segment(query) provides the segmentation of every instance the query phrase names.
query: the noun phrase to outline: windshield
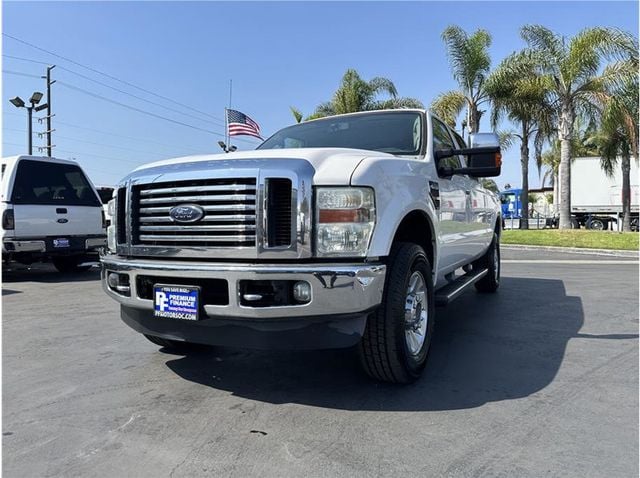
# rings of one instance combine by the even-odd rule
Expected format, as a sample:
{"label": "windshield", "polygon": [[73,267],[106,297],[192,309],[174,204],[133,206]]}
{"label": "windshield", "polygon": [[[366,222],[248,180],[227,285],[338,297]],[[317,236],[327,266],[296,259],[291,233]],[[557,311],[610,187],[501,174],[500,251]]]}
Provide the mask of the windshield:
{"label": "windshield", "polygon": [[377,151],[400,155],[419,155],[422,143],[422,118],[420,112],[410,111],[394,111],[392,112],[369,113],[357,115],[330,117],[298,124],[279,131],[265,141],[256,149],[307,148],[327,147],[338,148],[351,148]]}
{"label": "windshield", "polygon": [[15,204],[60,205],[95,206],[99,207],[100,203],[87,179],[80,168],[76,165],[30,160],[23,160],[19,162],[11,201]]}

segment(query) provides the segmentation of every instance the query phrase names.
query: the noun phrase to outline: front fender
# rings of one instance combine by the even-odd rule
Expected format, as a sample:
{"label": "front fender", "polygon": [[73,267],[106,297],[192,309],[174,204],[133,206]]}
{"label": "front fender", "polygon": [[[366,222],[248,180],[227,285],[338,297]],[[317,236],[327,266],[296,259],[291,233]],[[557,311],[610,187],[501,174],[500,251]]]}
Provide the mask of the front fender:
{"label": "front fender", "polygon": [[[403,218],[412,211],[418,210],[425,213],[433,226],[437,225],[437,215],[430,196],[428,179],[431,165],[423,160],[416,160],[396,158],[391,159],[379,158],[374,161],[365,160],[357,167],[352,176],[351,182],[352,186],[367,186],[375,188],[376,206],[376,224],[369,248],[369,257],[383,257],[389,254],[394,236]],[[434,251],[434,260],[437,260],[437,251]]]}

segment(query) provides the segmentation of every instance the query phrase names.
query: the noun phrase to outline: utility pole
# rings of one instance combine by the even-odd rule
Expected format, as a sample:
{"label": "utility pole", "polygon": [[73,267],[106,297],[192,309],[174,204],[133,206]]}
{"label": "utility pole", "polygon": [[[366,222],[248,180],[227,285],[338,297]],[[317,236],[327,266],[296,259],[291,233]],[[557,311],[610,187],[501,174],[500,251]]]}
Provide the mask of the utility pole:
{"label": "utility pole", "polygon": [[52,131],[53,133],[51,121],[53,114],[52,115],[51,100],[51,85],[56,82],[51,80],[51,70],[57,65],[52,65],[47,67],[46,75],[47,91],[47,113],[46,122],[47,132],[46,130],[47,138],[47,153],[48,157],[52,157]]}

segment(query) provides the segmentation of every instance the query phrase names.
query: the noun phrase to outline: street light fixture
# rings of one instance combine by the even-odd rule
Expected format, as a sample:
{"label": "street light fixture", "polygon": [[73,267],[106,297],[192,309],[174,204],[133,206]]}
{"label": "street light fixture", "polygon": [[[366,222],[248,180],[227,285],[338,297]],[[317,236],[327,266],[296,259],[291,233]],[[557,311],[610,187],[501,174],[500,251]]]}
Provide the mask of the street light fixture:
{"label": "street light fixture", "polygon": [[48,105],[44,104],[36,107],[42,99],[43,95],[41,92],[34,92],[30,98],[30,102],[31,106],[26,106],[25,102],[18,95],[14,98],[10,99],[10,101],[15,107],[19,108],[23,107],[27,109],[28,117],[28,147],[29,155],[33,155],[32,134],[32,111],[35,109],[36,112],[40,111],[48,107]]}
{"label": "street light fixture", "polygon": [[31,97],[30,100],[33,106],[34,105],[38,104],[41,100],[43,96],[43,93],[39,92],[34,92]]}
{"label": "street light fixture", "polygon": [[25,105],[24,101],[18,96],[17,96],[9,101],[15,106],[19,108],[22,107],[26,106]]}
{"label": "street light fixture", "polygon": [[237,150],[237,147],[234,145],[229,145],[228,147],[224,141],[218,141],[218,144],[222,149],[225,153],[233,152]]}

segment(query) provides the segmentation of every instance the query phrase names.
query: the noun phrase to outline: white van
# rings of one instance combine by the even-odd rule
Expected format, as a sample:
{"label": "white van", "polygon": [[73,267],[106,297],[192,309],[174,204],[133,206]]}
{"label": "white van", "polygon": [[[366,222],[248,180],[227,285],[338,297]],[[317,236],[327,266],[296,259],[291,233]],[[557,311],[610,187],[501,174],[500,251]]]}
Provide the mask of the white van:
{"label": "white van", "polygon": [[98,260],[99,250],[106,245],[105,219],[101,201],[94,187],[78,164],[72,161],[46,157],[24,156],[2,158],[1,167],[0,210],[2,214],[2,242],[3,262],[16,261],[25,264],[50,260],[61,273],[88,269],[86,262]]}

